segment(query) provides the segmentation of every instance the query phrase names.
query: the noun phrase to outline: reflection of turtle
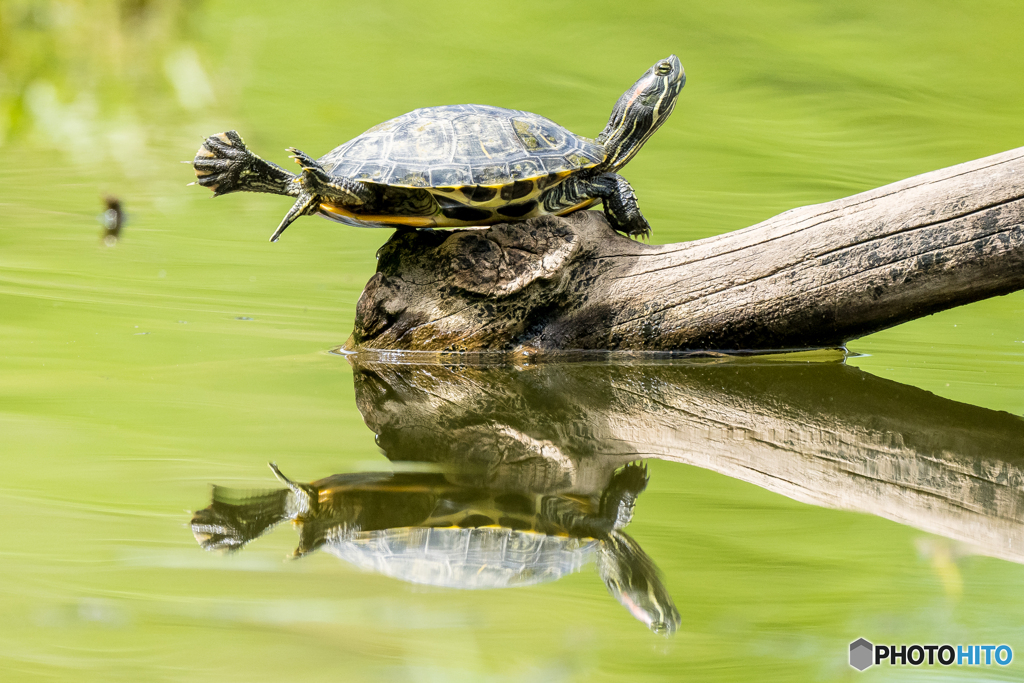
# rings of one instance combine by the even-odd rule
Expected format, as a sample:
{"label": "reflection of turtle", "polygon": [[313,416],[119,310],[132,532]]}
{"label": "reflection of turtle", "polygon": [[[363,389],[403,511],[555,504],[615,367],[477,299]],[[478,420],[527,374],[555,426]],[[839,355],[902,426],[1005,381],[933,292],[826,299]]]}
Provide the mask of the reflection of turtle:
{"label": "reflection of turtle", "polygon": [[419,109],[381,124],[316,160],[293,148],[289,150],[304,171],[297,177],[251,153],[235,130],[209,137],[192,162],[200,185],[211,188],[216,195],[237,191],[265,192],[296,197],[296,201],[271,238],[272,242],[298,216],[317,213],[349,225],[365,227],[454,227],[516,221],[547,214],[564,215],[602,201],[609,221],[616,230],[634,236],[646,236],[650,231],[627,181],[617,173],[671,114],[686,77],[678,59],[673,55],[655,64],[616,103],[607,126],[595,140],[580,137],[544,117],[527,112],[480,105],[457,105]]}
{"label": "reflection of turtle", "polygon": [[194,515],[191,529],[204,549],[238,549],[287,518],[300,526],[300,543],[294,555],[302,556],[322,547],[354,565],[410,582],[465,589],[496,588],[553,581],[593,560],[610,593],[636,617],[657,633],[672,633],[681,619],[653,564],[636,542],[621,530],[631,521],[634,503],[647,484],[646,467],[630,464],[618,471],[601,496],[542,495],[454,485],[439,474],[418,473],[337,475],[309,484],[294,483],[270,465],[288,489],[233,502],[223,489],[215,488],[213,504]]}

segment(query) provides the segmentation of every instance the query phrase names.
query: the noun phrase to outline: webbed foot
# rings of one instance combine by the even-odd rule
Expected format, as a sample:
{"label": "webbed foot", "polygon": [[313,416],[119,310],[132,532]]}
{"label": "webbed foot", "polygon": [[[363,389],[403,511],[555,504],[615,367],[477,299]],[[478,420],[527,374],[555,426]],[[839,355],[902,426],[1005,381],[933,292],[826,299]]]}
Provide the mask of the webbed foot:
{"label": "webbed foot", "polygon": [[605,214],[614,229],[633,238],[640,238],[647,239],[651,233],[651,227],[640,211],[633,189],[625,179],[615,174],[608,174],[612,189],[603,199]]}
{"label": "webbed foot", "polygon": [[203,549],[235,551],[262,535],[288,516],[287,505],[289,490],[284,490],[244,495],[219,487],[214,487],[212,502],[210,506],[194,513],[191,526],[195,539]]}
{"label": "webbed foot", "polygon": [[602,497],[600,508],[601,516],[609,522],[612,529],[621,529],[628,525],[632,519],[634,508],[639,495],[645,490],[649,479],[647,466],[640,461],[628,464],[616,472],[612,478]]}
{"label": "webbed foot", "polygon": [[302,173],[298,179],[305,192],[322,197],[326,200],[335,202],[349,206],[361,206],[373,198],[372,192],[361,183],[345,178],[334,176],[327,172],[318,162],[296,148],[287,148],[291,156],[302,169]]}
{"label": "webbed foot", "polygon": [[651,232],[651,227],[640,211],[632,188],[624,178],[614,173],[601,173],[591,176],[585,176],[575,180],[571,179],[565,183],[565,196],[563,200],[570,204],[589,198],[601,198],[605,215],[612,227],[617,231],[633,238],[647,238]]}
{"label": "webbed foot", "polygon": [[251,164],[251,154],[236,131],[229,131],[207,138],[199,149],[192,164],[197,178],[197,183],[214,191],[215,196],[238,190],[241,173]]}
{"label": "webbed foot", "polygon": [[210,188],[216,196],[238,191],[260,192],[287,195],[297,194],[291,186],[294,175],[250,152],[237,132],[232,130],[208,137],[198,151],[192,163],[199,185]]}

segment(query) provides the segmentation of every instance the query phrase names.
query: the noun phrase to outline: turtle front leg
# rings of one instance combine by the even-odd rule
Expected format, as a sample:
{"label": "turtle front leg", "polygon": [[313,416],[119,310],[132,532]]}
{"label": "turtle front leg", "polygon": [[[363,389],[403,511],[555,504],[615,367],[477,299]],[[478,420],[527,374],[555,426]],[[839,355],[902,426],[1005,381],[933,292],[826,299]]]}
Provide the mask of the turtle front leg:
{"label": "turtle front leg", "polygon": [[293,182],[298,178],[275,164],[266,161],[249,151],[238,133],[232,130],[208,137],[198,151],[192,163],[197,178],[196,183],[212,190],[216,196],[238,191],[258,192],[294,196],[300,195],[300,188]]}
{"label": "turtle front leg", "polygon": [[615,473],[602,495],[600,507],[600,516],[608,525],[609,530],[619,530],[628,525],[632,519],[635,505],[640,494],[646,489],[648,482],[648,474],[646,466],[640,463],[630,463]]}
{"label": "turtle front leg", "polygon": [[603,173],[587,177],[581,177],[567,189],[572,199],[600,198],[607,218],[614,229],[631,237],[648,238],[651,232],[651,227],[640,211],[633,189],[623,176],[613,173]]}

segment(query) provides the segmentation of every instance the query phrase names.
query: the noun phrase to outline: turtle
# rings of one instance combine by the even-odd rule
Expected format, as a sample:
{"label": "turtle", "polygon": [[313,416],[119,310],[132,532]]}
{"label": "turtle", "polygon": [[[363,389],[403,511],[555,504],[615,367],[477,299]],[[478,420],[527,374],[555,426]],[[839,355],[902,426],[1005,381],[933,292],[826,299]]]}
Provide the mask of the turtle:
{"label": "turtle", "polygon": [[631,237],[647,237],[652,229],[639,210],[633,189],[618,171],[636,155],[640,148],[671,114],[687,77],[677,56],[672,55],[655,63],[615,104],[606,128],[594,139],[584,138],[535,113],[484,105],[455,105],[421,108],[375,126],[316,160],[293,147],[287,150],[302,170],[297,176],[249,151],[239,134],[233,130],[207,137],[192,163],[199,185],[210,188],[218,196],[238,191],[264,192],[297,198],[271,237],[273,243],[298,216],[316,214],[356,227],[435,228],[478,226],[520,221],[544,215],[565,215],[600,203],[612,228]]}
{"label": "turtle", "polygon": [[649,481],[646,467],[632,462],[615,473],[601,496],[543,494],[454,483],[438,472],[357,473],[336,475],[308,484],[292,482],[272,462],[269,467],[288,488],[241,499],[216,486],[211,506],[194,513],[190,526],[200,546],[208,550],[237,550],[288,518],[299,528],[299,544],[292,557],[301,557],[321,548],[358,567],[412,583],[463,589],[483,589],[530,585],[555,580],[595,562],[610,594],[655,633],[673,634],[681,619],[650,558],[622,529],[631,521],[635,502]]}

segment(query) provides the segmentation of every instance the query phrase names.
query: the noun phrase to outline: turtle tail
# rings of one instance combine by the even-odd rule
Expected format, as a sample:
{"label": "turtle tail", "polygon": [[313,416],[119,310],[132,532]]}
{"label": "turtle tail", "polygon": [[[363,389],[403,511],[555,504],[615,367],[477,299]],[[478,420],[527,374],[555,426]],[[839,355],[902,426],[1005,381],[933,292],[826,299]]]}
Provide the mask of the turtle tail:
{"label": "turtle tail", "polygon": [[270,238],[270,242],[277,242],[284,231],[289,226],[300,216],[314,214],[319,210],[320,198],[317,196],[304,192],[298,196],[296,201],[281,222]]}

